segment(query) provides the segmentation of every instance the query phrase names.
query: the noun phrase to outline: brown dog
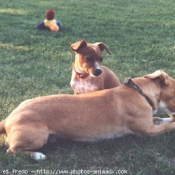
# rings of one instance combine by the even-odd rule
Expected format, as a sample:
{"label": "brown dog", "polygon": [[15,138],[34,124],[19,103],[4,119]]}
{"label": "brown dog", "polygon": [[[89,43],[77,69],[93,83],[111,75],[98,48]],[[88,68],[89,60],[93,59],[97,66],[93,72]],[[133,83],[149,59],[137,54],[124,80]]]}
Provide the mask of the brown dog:
{"label": "brown dog", "polygon": [[115,87],[117,87],[120,83],[118,79],[114,73],[108,68],[101,65],[103,58],[102,54],[100,53],[104,50],[105,50],[110,54],[111,54],[107,46],[103,43],[96,43],[94,44],[88,43],[84,40],[75,43],[71,45],[71,51],[72,49],[75,53],[75,62],[73,66],[72,72],[71,83],[70,81],[71,86],[74,91],[74,94],[81,94],[95,91],[99,90],[108,89]]}
{"label": "brown dog", "polygon": [[14,153],[19,150],[22,150],[28,153],[38,160],[47,158],[41,153],[31,151],[40,148],[48,142],[47,141],[50,135],[55,135],[60,138],[70,139],[76,141],[95,141],[99,139],[107,139],[115,137],[119,137],[128,134],[153,136],[162,133],[175,129],[175,121],[171,118],[153,118],[153,114],[160,110],[173,115],[175,114],[175,80],[170,77],[164,71],[155,71],[157,72],[138,78],[130,79],[125,83],[115,88],[74,96],[76,95],[56,95],[40,97],[22,102],[7,118],[0,123],[0,134],[4,134],[6,142],[4,143],[10,148],[6,151]]}

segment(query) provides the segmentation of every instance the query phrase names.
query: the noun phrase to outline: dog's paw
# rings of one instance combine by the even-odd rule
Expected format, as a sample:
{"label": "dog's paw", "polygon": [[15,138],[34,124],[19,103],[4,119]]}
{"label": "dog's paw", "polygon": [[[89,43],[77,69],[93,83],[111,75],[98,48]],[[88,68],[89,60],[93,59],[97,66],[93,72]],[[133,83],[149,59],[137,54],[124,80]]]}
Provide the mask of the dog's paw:
{"label": "dog's paw", "polygon": [[175,115],[169,114],[168,113],[169,116],[172,120],[172,122],[175,122]]}
{"label": "dog's paw", "polygon": [[45,160],[47,157],[42,153],[38,152],[34,152],[32,157],[36,160],[38,161],[41,160]]}
{"label": "dog's paw", "polygon": [[173,122],[173,119],[171,118],[164,118],[154,117],[153,119],[153,123],[156,125],[164,124],[165,123],[169,123]]}

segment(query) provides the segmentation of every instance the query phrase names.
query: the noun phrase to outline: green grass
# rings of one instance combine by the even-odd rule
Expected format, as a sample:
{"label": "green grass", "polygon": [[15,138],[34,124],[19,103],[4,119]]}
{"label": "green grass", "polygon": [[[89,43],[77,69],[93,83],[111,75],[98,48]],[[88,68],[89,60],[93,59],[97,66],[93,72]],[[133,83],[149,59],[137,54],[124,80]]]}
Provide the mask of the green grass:
{"label": "green grass", "polygon": [[[151,73],[158,69],[162,69],[175,78],[175,52],[174,48],[175,44],[175,4],[173,0],[149,0],[145,1],[137,0],[100,0],[96,1],[92,0],[42,0],[38,1],[34,0],[7,0],[0,3],[0,80],[0,118],[4,120],[21,101],[38,96],[62,93],[67,93],[72,94],[73,92],[69,85],[71,74],[71,66],[74,59],[74,54],[70,50],[70,45],[76,41],[84,39],[90,42],[105,42],[113,54],[110,56],[104,52],[104,64],[113,70],[122,82],[127,77],[136,77]],[[49,157],[46,161],[36,162],[29,157],[21,153],[14,156],[5,154],[6,149],[1,143],[0,152],[0,175],[5,170],[12,172],[13,170],[27,170],[29,174],[38,174],[30,171],[41,170],[82,170],[117,170],[123,170],[127,171],[127,175],[171,175],[175,174],[175,162],[173,161],[175,157],[175,133],[172,132],[149,138],[130,136],[107,141],[103,141],[93,144],[68,142],[60,140],[53,145],[48,145],[41,150]],[[56,19],[60,20],[63,24],[63,28],[57,33],[45,31],[36,31],[35,26],[45,18],[45,11],[52,7],[56,12]],[[1,137],[0,143],[4,141]]]}

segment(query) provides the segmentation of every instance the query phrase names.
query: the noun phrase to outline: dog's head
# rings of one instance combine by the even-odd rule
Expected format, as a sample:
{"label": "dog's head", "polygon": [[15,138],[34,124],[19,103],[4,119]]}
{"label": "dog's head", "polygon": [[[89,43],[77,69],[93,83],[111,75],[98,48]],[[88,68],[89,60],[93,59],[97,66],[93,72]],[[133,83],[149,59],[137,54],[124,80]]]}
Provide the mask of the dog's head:
{"label": "dog's head", "polygon": [[105,44],[101,42],[92,44],[90,43],[88,43],[84,40],[82,40],[72,44],[70,48],[75,52],[75,64],[77,64],[82,70],[83,71],[93,76],[98,76],[102,73],[101,64],[103,60],[102,51],[105,50],[110,54],[112,54],[111,53],[108,48]]}
{"label": "dog's head", "polygon": [[160,96],[158,100],[159,102],[159,109],[162,111],[166,112],[166,113],[175,115],[175,80],[172,78],[166,73],[163,71],[159,70],[151,74],[144,76],[144,77],[149,79],[155,82],[155,83],[160,89]]}

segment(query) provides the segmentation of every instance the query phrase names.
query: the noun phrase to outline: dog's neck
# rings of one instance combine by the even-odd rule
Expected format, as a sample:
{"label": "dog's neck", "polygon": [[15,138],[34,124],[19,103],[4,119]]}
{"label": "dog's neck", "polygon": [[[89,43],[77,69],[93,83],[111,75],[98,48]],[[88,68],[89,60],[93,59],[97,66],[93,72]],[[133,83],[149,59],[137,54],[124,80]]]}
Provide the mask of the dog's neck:
{"label": "dog's neck", "polygon": [[160,110],[159,108],[159,104],[162,99],[161,98],[161,88],[153,81],[147,78],[142,77],[142,81],[138,81],[141,79],[139,78],[135,78],[131,80],[143,91],[143,93],[151,100],[152,104],[153,113],[155,114]]}
{"label": "dog's neck", "polygon": [[134,83],[131,78],[127,78],[124,83],[126,86],[127,84],[127,86],[132,88],[145,98],[148,103],[149,103],[152,108],[153,108],[153,104],[150,98],[146,95],[144,93],[137,84]]}

